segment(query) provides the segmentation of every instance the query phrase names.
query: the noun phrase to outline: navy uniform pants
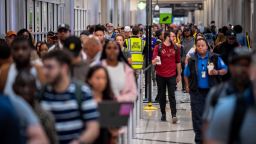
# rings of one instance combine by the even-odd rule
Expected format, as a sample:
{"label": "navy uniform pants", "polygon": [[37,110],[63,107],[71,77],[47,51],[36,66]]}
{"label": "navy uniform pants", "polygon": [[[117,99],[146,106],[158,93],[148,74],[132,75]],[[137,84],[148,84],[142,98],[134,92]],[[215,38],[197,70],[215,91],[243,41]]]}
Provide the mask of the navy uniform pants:
{"label": "navy uniform pants", "polygon": [[203,141],[202,134],[202,118],[204,110],[206,99],[207,95],[209,91],[209,89],[199,89],[196,91],[191,91],[190,94],[191,104],[192,116],[193,128],[195,135],[195,143],[198,144],[202,144],[202,139]]}

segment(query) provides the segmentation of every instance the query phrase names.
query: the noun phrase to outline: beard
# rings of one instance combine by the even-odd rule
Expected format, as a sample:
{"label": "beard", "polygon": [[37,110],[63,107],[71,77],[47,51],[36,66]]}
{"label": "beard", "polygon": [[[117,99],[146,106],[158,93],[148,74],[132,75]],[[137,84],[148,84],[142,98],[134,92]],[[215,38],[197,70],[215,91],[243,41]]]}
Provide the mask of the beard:
{"label": "beard", "polygon": [[16,68],[19,70],[26,68],[30,66],[30,59],[19,59],[13,58],[14,61],[16,65]]}
{"label": "beard", "polygon": [[53,79],[54,80],[48,83],[52,86],[55,86],[59,84],[61,81],[62,77],[60,73]]}

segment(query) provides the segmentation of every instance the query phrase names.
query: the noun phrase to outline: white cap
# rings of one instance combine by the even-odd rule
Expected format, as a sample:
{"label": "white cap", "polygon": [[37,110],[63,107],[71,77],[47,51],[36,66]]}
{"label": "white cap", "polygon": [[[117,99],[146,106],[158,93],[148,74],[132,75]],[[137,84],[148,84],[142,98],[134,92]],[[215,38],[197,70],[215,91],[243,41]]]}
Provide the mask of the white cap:
{"label": "white cap", "polygon": [[131,26],[125,26],[124,31],[127,32],[131,32],[133,30],[129,27]]}

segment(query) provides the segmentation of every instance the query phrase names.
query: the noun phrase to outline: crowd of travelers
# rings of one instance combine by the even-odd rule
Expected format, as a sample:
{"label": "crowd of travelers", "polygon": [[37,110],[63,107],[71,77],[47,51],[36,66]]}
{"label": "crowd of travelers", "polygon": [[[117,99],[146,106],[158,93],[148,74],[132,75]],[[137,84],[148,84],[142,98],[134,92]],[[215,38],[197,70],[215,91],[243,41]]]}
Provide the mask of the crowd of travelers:
{"label": "crowd of travelers", "polygon": [[192,116],[192,121],[196,144],[242,143],[249,144],[256,143],[255,133],[256,127],[256,54],[251,45],[249,36],[243,32],[242,26],[224,26],[217,31],[214,20],[208,27],[193,24],[181,25],[162,25],[152,24],[151,49],[146,42],[145,27],[141,24],[132,26],[116,27],[111,23],[104,25],[90,25],[78,36],[73,36],[69,24],[60,24],[56,32],[51,31],[46,34],[44,41],[37,41],[34,34],[26,29],[22,29],[17,32],[9,31],[4,35],[0,35],[0,122],[1,144],[21,144],[25,143],[44,144],[117,144],[119,135],[123,132],[122,127],[102,127],[98,120],[102,113],[98,108],[99,104],[106,101],[114,101],[118,103],[133,103],[138,97],[136,81],[139,75],[145,67],[145,59],[147,55],[152,62],[151,68],[153,84],[157,86],[157,95],[155,101],[159,103],[162,116],[158,119],[167,122],[166,103],[166,91],[167,91],[171,113],[171,122],[176,125],[179,120],[176,105],[176,96],[177,84],[182,83],[181,92],[190,94],[190,101]]}

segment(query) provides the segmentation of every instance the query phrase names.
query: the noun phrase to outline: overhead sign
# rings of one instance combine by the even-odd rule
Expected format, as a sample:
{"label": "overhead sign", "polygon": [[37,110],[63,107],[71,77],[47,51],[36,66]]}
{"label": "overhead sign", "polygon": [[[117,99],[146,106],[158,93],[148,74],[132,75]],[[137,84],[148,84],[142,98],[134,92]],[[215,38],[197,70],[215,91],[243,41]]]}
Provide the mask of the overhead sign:
{"label": "overhead sign", "polygon": [[160,24],[171,24],[172,22],[172,8],[160,8]]}
{"label": "overhead sign", "polygon": [[168,13],[160,13],[160,24],[171,24],[172,22],[172,14]]}

